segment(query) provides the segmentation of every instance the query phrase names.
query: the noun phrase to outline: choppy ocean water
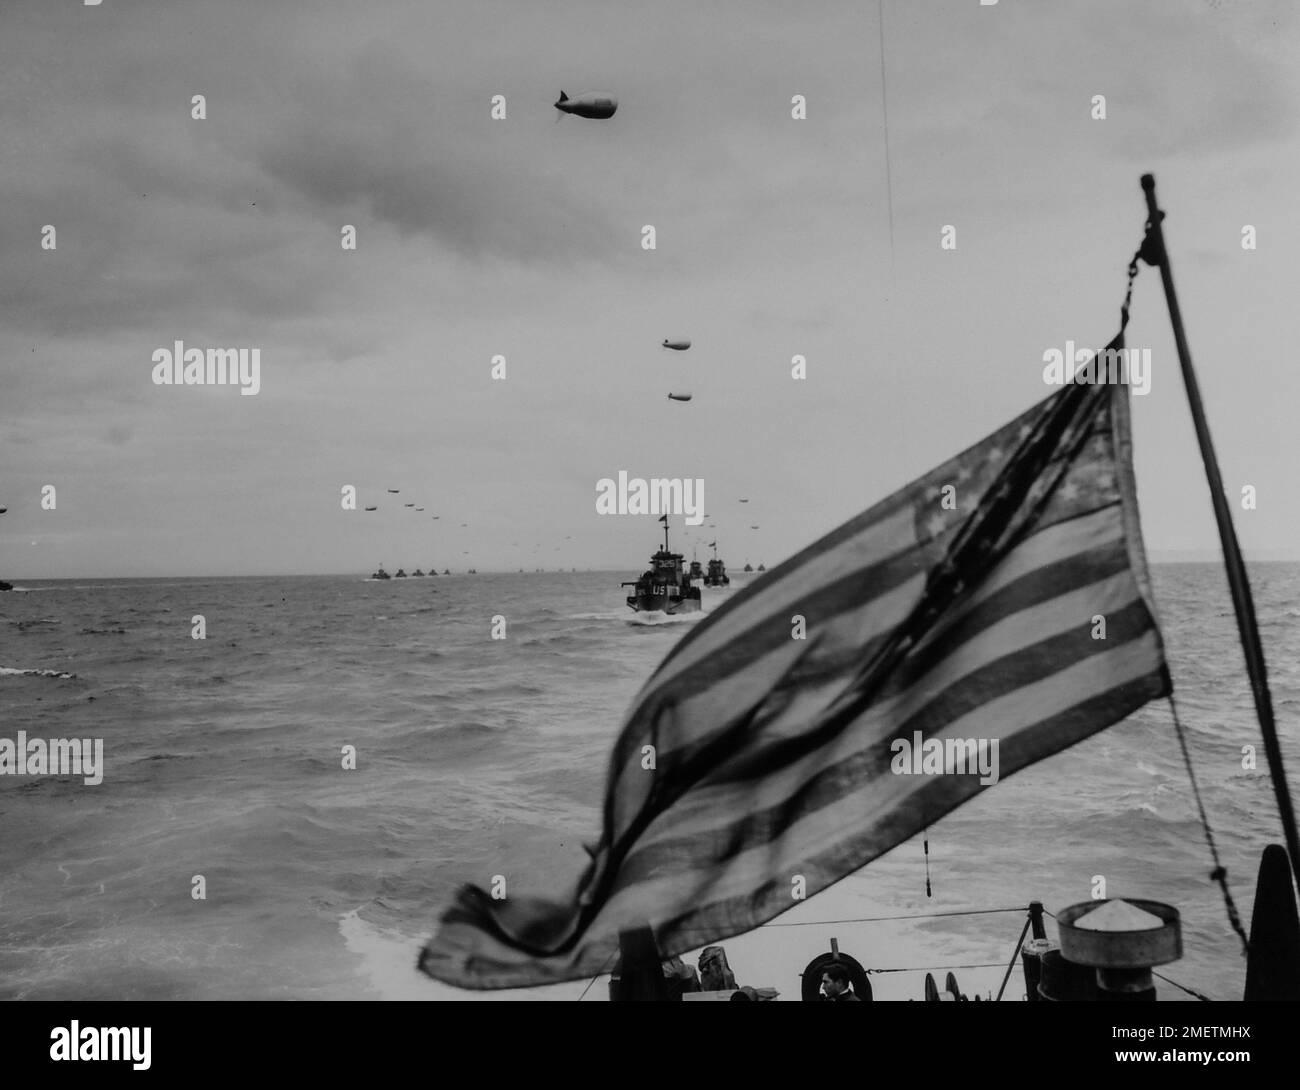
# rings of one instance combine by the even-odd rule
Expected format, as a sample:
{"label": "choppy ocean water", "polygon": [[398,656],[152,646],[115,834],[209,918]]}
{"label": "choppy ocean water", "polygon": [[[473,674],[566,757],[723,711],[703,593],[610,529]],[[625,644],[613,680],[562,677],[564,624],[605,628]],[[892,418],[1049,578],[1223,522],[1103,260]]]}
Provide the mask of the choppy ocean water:
{"label": "choppy ocean water", "polygon": [[[105,776],[97,787],[73,778],[0,776],[0,998],[505,998],[457,992],[419,976],[414,959],[441,906],[457,884],[507,875],[511,890],[553,890],[583,867],[582,842],[596,835],[608,750],[633,695],[693,619],[639,625],[623,605],[619,573],[462,575],[375,583],[354,576],[22,582],[0,598],[0,736],[104,738]],[[933,898],[928,899],[919,837],[760,931],[725,943],[738,980],[798,997],[798,972],[833,936],[865,965],[883,969],[975,965],[957,974],[969,993],[995,990],[1021,927],[1015,914],[821,925],[817,921],[1023,905],[1037,898],[1051,911],[1090,897],[1094,874],[1106,877],[1109,896],[1143,896],[1172,903],[1183,912],[1185,958],[1163,972],[1217,999],[1240,997],[1245,965],[1218,893],[1166,702],[1154,704],[1097,737],[1004,781],[929,830]],[[1281,838],[1267,772],[1242,770],[1242,746],[1260,745],[1222,570],[1211,564],[1154,567],[1158,606],[1179,702],[1211,822],[1247,927],[1259,851]],[[1257,564],[1251,571],[1292,789],[1300,797],[1300,564]],[[920,998],[922,972],[875,976],[877,997]],[[528,995],[576,999],[584,982]],[[489,639],[494,614],[508,618],[508,639]],[[357,770],[342,770],[341,748],[356,746]],[[193,615],[205,616],[206,640],[191,639]],[[206,901],[190,897],[193,876],[205,877]]]}

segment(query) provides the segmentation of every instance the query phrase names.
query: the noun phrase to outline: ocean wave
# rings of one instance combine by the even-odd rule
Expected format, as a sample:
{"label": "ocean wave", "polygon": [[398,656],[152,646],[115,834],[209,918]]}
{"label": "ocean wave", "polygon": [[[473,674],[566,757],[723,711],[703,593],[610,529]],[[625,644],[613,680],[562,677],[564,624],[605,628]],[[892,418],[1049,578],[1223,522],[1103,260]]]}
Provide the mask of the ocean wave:
{"label": "ocean wave", "polygon": [[[576,1001],[587,992],[586,980],[528,989],[470,992],[454,988],[426,976],[416,968],[417,955],[427,938],[426,933],[412,934],[405,930],[379,927],[361,916],[362,907],[340,915],[337,924],[339,934],[347,951],[358,960],[357,972],[376,995],[385,1000],[500,1001],[520,1000],[539,1001]],[[605,994],[602,989],[590,989],[597,999]]]}
{"label": "ocean wave", "polygon": [[708,613],[697,611],[687,614],[667,614],[660,611],[642,611],[637,616],[626,618],[626,624],[635,627],[662,627],[694,623],[703,618]]}
{"label": "ocean wave", "polygon": [[71,673],[47,669],[30,669],[6,667],[0,666],[0,676],[34,676],[51,677],[61,679],[75,679],[76,675]]}

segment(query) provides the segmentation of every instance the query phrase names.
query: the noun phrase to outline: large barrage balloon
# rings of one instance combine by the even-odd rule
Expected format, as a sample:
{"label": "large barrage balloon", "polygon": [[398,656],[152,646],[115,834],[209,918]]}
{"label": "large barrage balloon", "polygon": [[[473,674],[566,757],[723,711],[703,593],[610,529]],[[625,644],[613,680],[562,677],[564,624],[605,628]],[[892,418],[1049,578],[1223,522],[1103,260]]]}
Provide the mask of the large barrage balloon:
{"label": "large barrage balloon", "polygon": [[682,402],[689,402],[692,398],[692,394],[689,392],[683,392],[679,393],[671,392],[667,395],[669,399]]}
{"label": "large barrage balloon", "polygon": [[570,99],[562,89],[559,99],[553,105],[562,112],[590,119],[606,119],[612,117],[618,106],[616,98],[608,92],[585,92]]}
{"label": "large barrage balloon", "polygon": [[663,347],[679,351],[688,350],[691,346],[691,341],[688,339],[665,339],[662,343]]}

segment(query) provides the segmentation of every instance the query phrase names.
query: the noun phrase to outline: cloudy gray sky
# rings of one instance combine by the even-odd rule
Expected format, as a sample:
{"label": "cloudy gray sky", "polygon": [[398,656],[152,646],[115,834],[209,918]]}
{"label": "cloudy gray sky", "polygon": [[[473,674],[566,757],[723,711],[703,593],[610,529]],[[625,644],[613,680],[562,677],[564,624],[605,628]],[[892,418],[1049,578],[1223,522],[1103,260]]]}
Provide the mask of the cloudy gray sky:
{"label": "cloudy gray sky", "polygon": [[[1236,514],[1247,550],[1297,555],[1297,366],[1299,24],[1290,2],[883,0],[894,251],[892,260],[876,3],[527,2],[106,0],[100,5],[7,0],[0,12],[0,482],[0,577],[359,571],[375,567],[641,567],[657,536],[652,518],[597,516],[596,481],[617,475],[702,478],[715,530],[677,531],[677,544],[717,536],[730,565],[780,559],[1044,397],[1042,353],[1067,341],[1101,344],[1115,332],[1126,266],[1145,217],[1138,175],[1155,171],[1187,325],[1230,495],[1253,483],[1259,510]],[[1209,549],[1216,540],[1156,273],[1142,270],[1128,343],[1153,349],[1152,393],[1134,400],[1138,482],[1150,549]],[[151,353],[180,339],[192,347],[260,347],[262,390],[153,386]],[[621,106],[608,122],[555,117],[559,90],[612,90]],[[380,511],[342,511],[343,484]],[[357,251],[340,248],[341,225],[358,227]],[[658,347],[676,334],[695,341],[686,354]],[[807,121],[790,119],[792,95],[807,96]],[[1241,250],[1242,225],[1257,227],[1258,251]],[[790,379],[794,353],[808,358],[808,380]],[[57,227],[57,251],[40,249],[42,225]],[[957,227],[957,251],[939,249],[944,224]],[[640,248],[642,225],[656,225],[657,250]],[[191,119],[192,95],[206,95],[207,120]],[[1107,120],[1090,118],[1094,94],[1106,95]],[[509,378],[492,382],[490,358],[500,353]],[[57,510],[40,509],[45,484],[57,487]],[[489,115],[496,94],[507,97],[507,119]]]}

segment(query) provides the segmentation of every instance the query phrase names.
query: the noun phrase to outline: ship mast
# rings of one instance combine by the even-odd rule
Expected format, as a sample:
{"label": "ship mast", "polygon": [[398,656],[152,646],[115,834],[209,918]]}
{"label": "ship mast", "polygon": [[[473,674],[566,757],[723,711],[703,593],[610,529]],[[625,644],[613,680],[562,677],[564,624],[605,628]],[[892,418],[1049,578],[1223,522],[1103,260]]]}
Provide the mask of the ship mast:
{"label": "ship mast", "polygon": [[1148,237],[1141,254],[1148,264],[1159,266],[1188,401],[1210,491],[1240,637],[1291,864],[1293,880],[1300,890],[1300,843],[1277,735],[1265,664],[1248,577],[1235,532],[1190,355],[1161,226],[1165,214],[1157,207],[1154,176],[1148,173],[1141,178],[1149,216]]}

